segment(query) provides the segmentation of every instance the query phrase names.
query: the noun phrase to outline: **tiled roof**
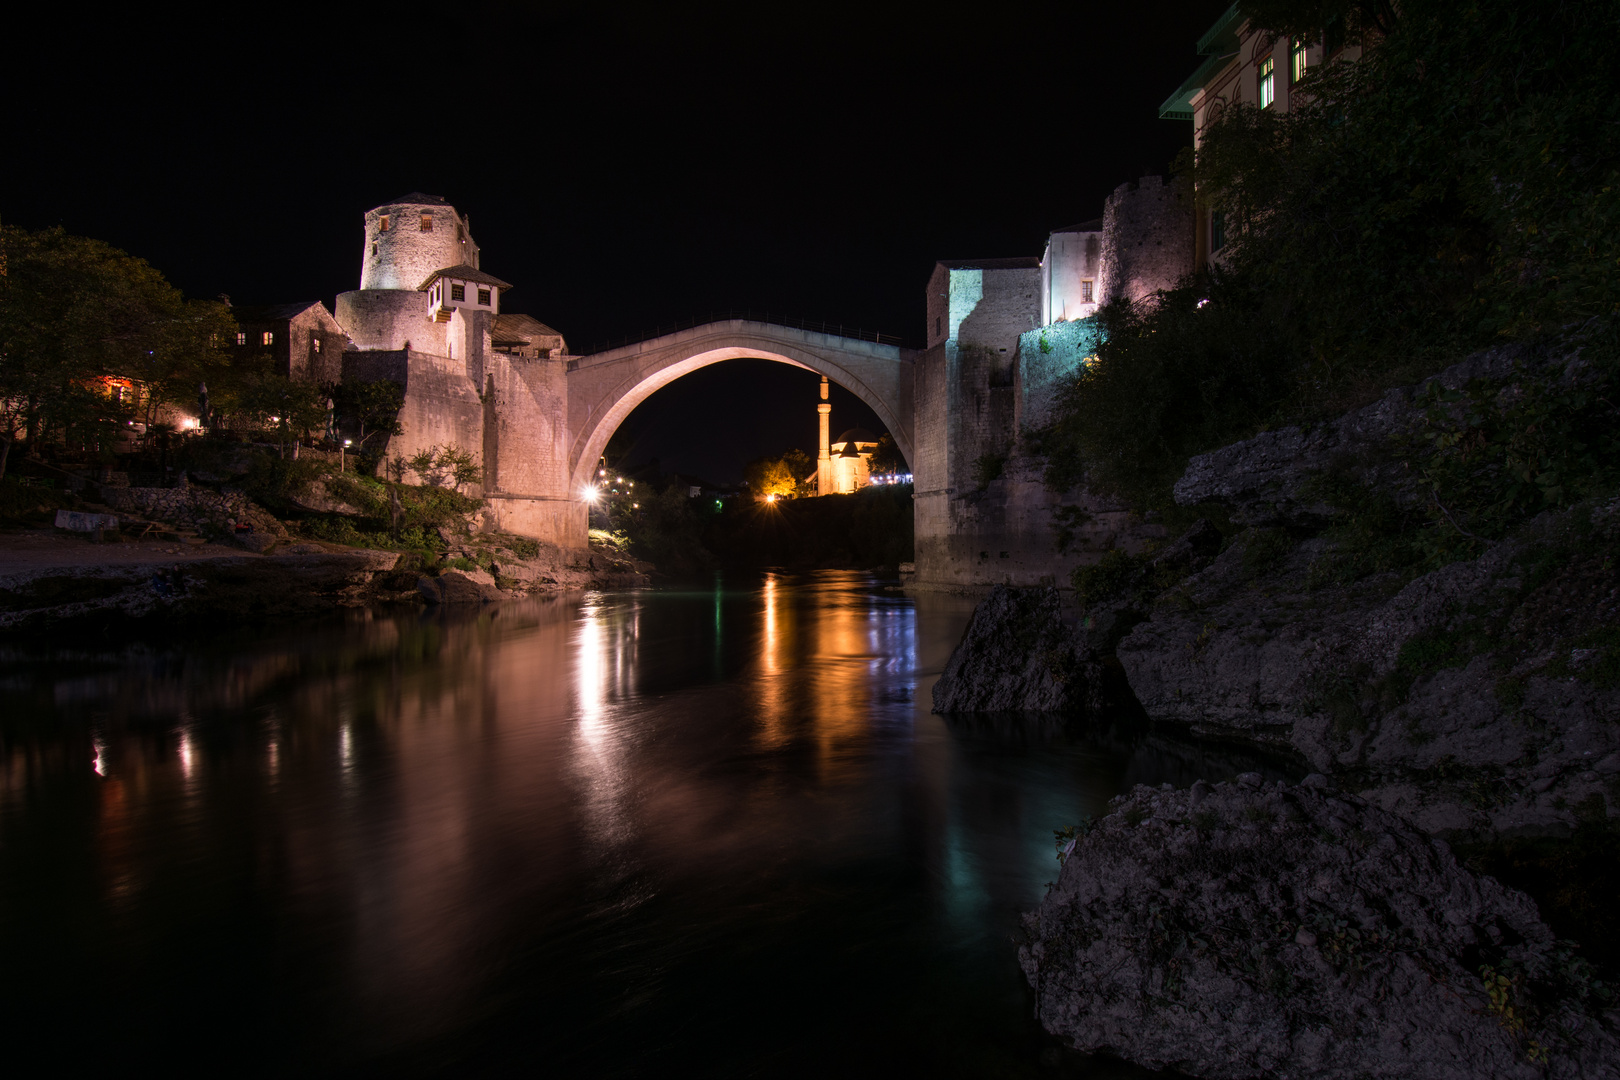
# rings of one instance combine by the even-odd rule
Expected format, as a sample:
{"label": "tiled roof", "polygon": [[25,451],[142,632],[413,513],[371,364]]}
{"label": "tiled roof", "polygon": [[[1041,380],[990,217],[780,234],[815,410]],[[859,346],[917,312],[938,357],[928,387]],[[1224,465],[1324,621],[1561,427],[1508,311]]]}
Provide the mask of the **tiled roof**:
{"label": "tiled roof", "polygon": [[530,341],[538,337],[551,336],[562,337],[561,333],[529,315],[517,313],[502,313],[497,315],[492,334],[497,341]]}
{"label": "tiled roof", "polygon": [[444,276],[481,285],[488,285],[503,289],[509,289],[513,287],[508,283],[469,265],[457,265],[436,270],[427,277],[419,287],[419,291],[427,291],[439,277]]}
{"label": "tiled roof", "polygon": [[949,269],[970,269],[991,270],[1014,269],[1032,269],[1040,267],[1040,260],[1037,256],[1008,258],[971,260],[940,260],[940,264]]}
{"label": "tiled roof", "polygon": [[319,300],[287,304],[273,305],[231,305],[231,313],[238,323],[260,323],[289,321],[311,308],[322,304]]}

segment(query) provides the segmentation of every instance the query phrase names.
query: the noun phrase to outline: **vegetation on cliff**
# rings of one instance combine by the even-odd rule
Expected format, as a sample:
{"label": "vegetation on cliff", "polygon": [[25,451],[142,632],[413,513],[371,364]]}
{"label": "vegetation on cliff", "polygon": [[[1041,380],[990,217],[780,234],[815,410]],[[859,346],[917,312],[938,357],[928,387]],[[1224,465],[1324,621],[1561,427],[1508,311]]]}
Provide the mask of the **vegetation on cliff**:
{"label": "vegetation on cliff", "polygon": [[[1620,82],[1620,57],[1610,44],[1620,27],[1620,10],[1602,0],[1527,7],[1504,0],[1410,0],[1385,12],[1387,24],[1360,61],[1327,63],[1307,75],[1292,112],[1230,108],[1207,129],[1194,170],[1199,202],[1227,226],[1219,267],[1142,306],[1113,303],[1098,315],[1107,340],[1063,395],[1055,420],[1040,437],[1054,486],[1086,484],[1142,510],[1169,508],[1173,484],[1191,456],[1279,424],[1321,421],[1486,346],[1512,342],[1538,348],[1581,347],[1591,372],[1580,386],[1525,383],[1504,399],[1497,384],[1455,390],[1424,441],[1408,448],[1409,463],[1430,478],[1439,496],[1410,525],[1479,539],[1547,507],[1565,505],[1612,484],[1619,337],[1610,320],[1620,308],[1620,131],[1611,88]],[[1283,33],[1308,32],[1333,4],[1260,3],[1249,14]]]}

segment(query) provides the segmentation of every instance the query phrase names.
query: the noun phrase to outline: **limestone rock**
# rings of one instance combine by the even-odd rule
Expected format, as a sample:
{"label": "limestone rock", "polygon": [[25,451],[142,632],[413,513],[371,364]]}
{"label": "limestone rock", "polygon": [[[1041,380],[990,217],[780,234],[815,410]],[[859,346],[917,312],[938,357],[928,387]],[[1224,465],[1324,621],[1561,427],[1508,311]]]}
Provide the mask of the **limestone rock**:
{"label": "limestone rock", "polygon": [[[1256,773],[1232,782],[1172,792],[1136,787],[1076,841],[1038,912],[1025,917],[1030,940],[1019,952],[1043,1025],[1079,1050],[1110,1052],[1151,1068],[1171,1067],[1196,1077],[1350,1078],[1368,1076],[1445,1080],[1620,1077],[1620,1042],[1591,991],[1589,970],[1556,941],[1529,898],[1458,864],[1445,845],[1391,814],[1328,788],[1319,775],[1297,786],[1264,786]],[[1493,1003],[1483,970],[1508,997]]]}
{"label": "limestone rock", "polygon": [[234,534],[234,539],[237,544],[250,551],[262,554],[268,552],[276,543],[279,538],[269,532],[255,531]]}
{"label": "limestone rock", "polygon": [[971,621],[932,692],[935,713],[989,712],[1009,710],[1064,711],[1099,707],[1105,700],[1107,678],[1103,667],[1089,654],[1082,634],[1064,620],[1057,589],[1017,589],[997,585],[977,607]]}
{"label": "limestone rock", "polygon": [[[1590,765],[1620,751],[1620,688],[1570,677],[1557,642],[1611,626],[1620,600],[1620,580],[1604,555],[1620,537],[1620,503],[1590,511],[1587,556],[1567,555],[1564,568],[1534,589],[1524,579],[1524,565],[1573,540],[1576,513],[1544,515],[1473,561],[1454,563],[1406,582],[1394,574],[1375,575],[1349,584],[1312,583],[1312,565],[1332,552],[1327,540],[1284,541],[1262,567],[1251,560],[1258,533],[1244,535],[1119,642],[1116,655],[1135,698],[1150,715],[1187,724],[1198,733],[1283,747],[1432,831],[1454,839],[1563,834],[1583,820],[1620,816],[1620,805]],[[1432,663],[1420,659],[1435,649],[1455,653]]]}
{"label": "limestone rock", "polygon": [[1390,390],[1378,401],[1327,424],[1307,429],[1299,426],[1277,429],[1193,458],[1173,490],[1177,502],[1185,506],[1217,501],[1231,506],[1233,521],[1247,525],[1322,525],[1330,518],[1331,508],[1313,502],[1305,495],[1307,481],[1317,472],[1341,468],[1358,481],[1383,487],[1400,499],[1414,493],[1412,475],[1387,453],[1391,438],[1412,432],[1421,424],[1424,410],[1416,400],[1433,382],[1452,390],[1478,378],[1504,378],[1519,364],[1549,364],[1557,360],[1529,355],[1522,349],[1510,346],[1480,352],[1415,386]]}
{"label": "limestone rock", "polygon": [[496,585],[492,576],[481,570],[464,571],[451,569],[443,571],[437,578],[421,577],[418,583],[418,592],[431,604],[479,603],[503,599],[505,595]]}
{"label": "limestone rock", "polygon": [[331,494],[322,480],[312,480],[297,492],[287,495],[288,501],[300,509],[311,512],[358,517],[364,516],[365,511],[355,507]]}
{"label": "limestone rock", "polygon": [[257,616],[303,614],[366,603],[376,580],[397,565],[397,552],[344,551],[302,555],[230,556],[185,560],[155,565],[140,563],[47,568],[0,575],[0,632],[32,631],[62,625],[101,627],[132,620],[199,619],[236,619]]}

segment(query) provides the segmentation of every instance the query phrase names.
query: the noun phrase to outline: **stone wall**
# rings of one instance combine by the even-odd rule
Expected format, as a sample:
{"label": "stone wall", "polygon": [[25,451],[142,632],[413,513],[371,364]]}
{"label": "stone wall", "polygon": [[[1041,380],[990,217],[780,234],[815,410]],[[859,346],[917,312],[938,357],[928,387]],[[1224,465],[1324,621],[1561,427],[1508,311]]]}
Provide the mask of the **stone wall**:
{"label": "stone wall", "polygon": [[337,295],[334,315],[358,349],[392,351],[409,347],[441,355],[447,352],[447,324],[436,323],[429,315],[427,295],[415,290],[390,290],[368,289],[347,292]]}
{"label": "stone wall", "polygon": [[1101,271],[1098,284],[1102,303],[1118,299],[1143,300],[1159,290],[1171,288],[1194,267],[1195,226],[1192,201],[1185,185],[1156,176],[1148,176],[1135,183],[1120,185],[1104,204]]}
{"label": "stone wall", "polygon": [[321,384],[340,381],[342,374],[342,358],[348,338],[343,328],[321,303],[306,309],[290,321],[287,332],[288,364],[285,374],[293,381],[310,382]]}

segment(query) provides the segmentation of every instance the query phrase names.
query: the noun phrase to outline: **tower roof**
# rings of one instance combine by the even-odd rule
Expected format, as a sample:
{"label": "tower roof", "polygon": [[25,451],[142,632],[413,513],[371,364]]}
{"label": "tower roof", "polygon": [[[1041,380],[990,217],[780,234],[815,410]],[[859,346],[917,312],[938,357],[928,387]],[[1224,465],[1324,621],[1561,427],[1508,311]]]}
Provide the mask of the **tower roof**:
{"label": "tower roof", "polygon": [[407,194],[379,205],[380,206],[413,205],[451,206],[443,197],[419,192],[412,192]]}

